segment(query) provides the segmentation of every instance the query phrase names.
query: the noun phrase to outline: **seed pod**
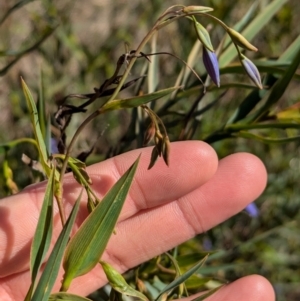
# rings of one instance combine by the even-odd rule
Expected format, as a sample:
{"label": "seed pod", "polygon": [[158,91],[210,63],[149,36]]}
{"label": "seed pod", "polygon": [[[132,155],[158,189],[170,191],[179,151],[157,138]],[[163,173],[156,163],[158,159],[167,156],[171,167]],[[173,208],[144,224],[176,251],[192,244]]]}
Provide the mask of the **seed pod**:
{"label": "seed pod", "polygon": [[156,146],[154,146],[152,151],[151,156],[150,162],[148,168],[149,171],[154,165],[157,160],[159,155],[158,150]]}
{"label": "seed pod", "polygon": [[253,45],[242,35],[233,29],[228,27],[227,32],[231,38],[234,43],[243,48],[251,51],[255,51],[255,53],[258,49]]}
{"label": "seed pod", "polygon": [[169,136],[165,136],[163,140],[162,151],[163,158],[167,166],[169,166],[169,162],[170,148],[170,141],[168,137]]}
{"label": "seed pod", "polygon": [[153,138],[155,134],[156,129],[155,126],[154,122],[152,121],[151,121],[145,133],[144,138],[143,144],[144,146],[148,145],[148,144]]}

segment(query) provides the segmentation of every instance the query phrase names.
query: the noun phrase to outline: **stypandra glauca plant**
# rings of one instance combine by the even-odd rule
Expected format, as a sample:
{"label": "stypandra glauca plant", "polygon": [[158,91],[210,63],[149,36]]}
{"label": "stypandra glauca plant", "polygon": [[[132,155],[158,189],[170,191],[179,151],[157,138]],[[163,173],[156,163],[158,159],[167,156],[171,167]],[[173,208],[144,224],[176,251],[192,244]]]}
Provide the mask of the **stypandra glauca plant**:
{"label": "stypandra glauca plant", "polygon": [[[222,88],[220,73],[231,60],[237,57],[240,66],[253,83],[250,85],[243,83],[247,88],[251,88],[257,98],[253,103],[248,97],[225,125],[204,139],[210,143],[236,135],[250,137],[249,129],[265,125],[258,122],[278,118],[282,115],[268,114],[270,108],[278,99],[278,91],[284,91],[294,74],[300,59],[299,49],[292,59],[292,63],[283,70],[275,70],[285,76],[267,84],[262,83],[258,68],[246,55],[246,51],[258,51],[243,35],[211,14],[213,9],[209,7],[176,5],[169,8],[159,16],[154,25],[136,48],[121,55],[116,63],[114,74],[92,92],[87,94],[70,94],[57,101],[58,108],[53,117],[53,122],[57,129],[55,137],[50,137],[50,122],[46,128],[41,120],[43,114],[37,109],[32,95],[25,81],[21,79],[23,89],[29,110],[35,139],[28,141],[37,147],[39,156],[38,162],[24,156],[23,160],[43,173],[48,180],[43,203],[31,248],[30,262],[31,284],[24,300],[90,300],[67,292],[74,278],[87,274],[97,265],[101,265],[111,287],[110,299],[119,300],[124,295],[145,300],[171,299],[189,295],[186,283],[202,266],[209,259],[207,254],[202,254],[195,265],[182,272],[176,258],[176,251],[171,255],[167,253],[155,260],[155,268],[166,271],[161,262],[166,259],[175,267],[170,273],[174,279],[157,293],[145,292],[139,269],[134,270],[134,276],[137,285],[134,289],[114,268],[102,260],[102,255],[113,232],[138,166],[139,157],[103,198],[99,199],[93,189],[93,184],[86,170],[85,160],[92,151],[80,154],[76,157],[72,157],[72,150],[83,129],[96,117],[111,111],[125,109],[139,109],[149,126],[144,133],[144,144],[154,143],[149,169],[153,167],[160,156],[168,166],[171,148],[167,127],[159,113],[169,108],[186,93],[196,94],[196,98],[187,114],[180,120],[183,125],[177,139],[193,139],[198,126],[196,117],[213,107],[216,101],[201,108],[201,101],[207,93],[216,88]],[[195,55],[191,55],[186,62],[174,53],[145,50],[149,44],[156,40],[158,32],[179,19],[187,19],[198,38],[195,49],[202,53],[203,69],[196,73],[195,67]],[[156,58],[162,55],[169,55],[183,64],[183,70],[174,86],[156,90],[156,85],[148,85],[148,92],[145,87],[146,77],[154,84],[156,75],[152,70]],[[78,197],[70,214],[66,216],[63,194],[63,185],[66,172],[71,172],[76,180],[82,187],[82,191]],[[67,129],[74,114],[85,114],[89,106],[101,97],[105,97],[100,106],[85,119],[67,144]],[[56,241],[45,266],[41,269],[49,250],[52,238],[54,201],[56,201],[63,229]],[[221,26],[231,42],[224,38],[217,47],[212,42],[209,29],[200,22],[204,18],[216,25]],[[70,238],[83,192],[87,197],[88,216],[73,236]],[[148,74],[141,74],[132,80],[128,80],[129,74],[135,74],[134,66],[139,59],[147,62]],[[119,92],[131,86],[135,86],[135,91],[131,98],[119,98]],[[154,111],[150,103],[168,97],[158,111]],[[200,298],[204,299],[222,286],[219,281],[215,287]],[[74,105],[67,102],[74,97],[82,101],[80,105]],[[193,75],[196,80],[191,86],[186,85],[189,75]],[[61,282],[60,292],[52,292],[55,282]],[[251,111],[258,102],[264,103],[255,111]],[[142,271],[150,273],[151,263]],[[62,278],[58,277],[60,268],[64,270]],[[268,10],[269,18],[276,10]],[[11,177],[7,166],[7,180]],[[229,51],[232,44],[236,52]],[[14,188],[13,182],[8,181],[10,187]],[[245,119],[243,125],[237,122]],[[265,92],[257,96],[259,90]],[[288,124],[282,125],[286,129]]]}

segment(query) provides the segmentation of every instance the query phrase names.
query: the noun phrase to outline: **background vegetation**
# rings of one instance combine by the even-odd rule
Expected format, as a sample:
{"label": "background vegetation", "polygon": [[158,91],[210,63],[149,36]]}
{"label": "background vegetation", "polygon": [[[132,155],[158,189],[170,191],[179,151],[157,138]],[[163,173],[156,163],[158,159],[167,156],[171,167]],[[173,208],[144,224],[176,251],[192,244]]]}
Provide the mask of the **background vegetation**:
{"label": "background vegetation", "polygon": [[[155,21],[159,13],[176,2],[155,0],[125,1],[88,0],[84,1],[24,1],[2,1],[0,19],[0,144],[25,137],[33,137],[25,100],[20,83],[21,75],[37,99],[42,83],[48,113],[52,115],[56,108],[56,101],[65,95],[72,93],[88,93],[113,74],[117,58],[125,51],[124,46],[126,41],[133,50]],[[300,156],[299,139],[283,143],[271,143],[236,136],[232,139],[210,140],[208,136],[223,127],[250,90],[234,86],[220,91],[212,92],[203,105],[214,99],[219,99],[212,108],[196,119],[199,125],[191,137],[184,138],[208,140],[216,150],[220,158],[235,152],[246,151],[258,155],[266,165],[269,175],[268,188],[256,202],[258,214],[248,211],[244,211],[212,230],[179,247],[180,254],[190,254],[188,258],[193,258],[198,251],[221,250],[210,257],[197,280],[204,278],[206,287],[214,287],[215,283],[227,280],[231,281],[248,274],[257,273],[267,277],[273,284],[279,300],[298,300],[300,296],[300,254],[299,216],[300,200],[299,173],[300,169]],[[74,149],[74,153],[88,150],[94,146],[93,154],[87,159],[89,164],[142,145],[139,135],[132,136],[132,110],[122,110],[95,119],[87,128]],[[299,19],[300,5],[298,0],[285,1],[285,3],[266,26],[262,28],[251,42],[260,50],[250,57],[258,62],[261,57],[276,61],[300,35]],[[13,192],[6,184],[5,165],[7,161],[13,173],[13,180],[20,190],[29,184],[40,180],[40,175],[24,164],[21,159],[22,153],[31,154],[36,152],[34,147],[26,142],[6,150],[1,147],[0,160],[2,165],[0,194],[1,198]],[[169,51],[187,60],[197,36],[188,21],[178,21],[158,34],[157,51]],[[232,27],[248,13],[254,1],[233,1],[203,0],[201,5],[214,7],[214,15]],[[183,65],[169,56],[161,56],[158,62],[159,88],[173,86]],[[270,108],[272,116],[299,102],[299,72],[277,103]],[[158,102],[154,109],[165,122],[171,141],[180,139],[180,128],[173,123],[175,115],[166,114],[162,104]],[[298,129],[280,130],[270,129],[250,132],[274,139],[299,136]],[[227,72],[223,70],[221,86],[235,82],[249,83],[249,79],[241,72]],[[187,97],[189,101],[177,102],[171,110],[181,117],[189,111],[193,99]],[[219,43],[225,32],[215,25],[211,31],[214,45]],[[273,1],[263,0],[257,2],[252,18]],[[78,114],[73,119],[68,131],[73,133],[84,117]],[[295,109],[292,122],[299,123],[300,115]],[[95,293],[94,298],[105,298],[104,290]],[[182,0],[182,5],[199,4],[194,1]],[[201,73],[201,62],[194,67]],[[263,75],[265,71],[261,63],[258,67]],[[132,95],[129,88],[123,95]],[[196,79],[191,78],[191,87]],[[149,282],[153,275],[147,275]],[[206,18],[204,25],[210,24]],[[153,281],[153,286],[160,284]]]}

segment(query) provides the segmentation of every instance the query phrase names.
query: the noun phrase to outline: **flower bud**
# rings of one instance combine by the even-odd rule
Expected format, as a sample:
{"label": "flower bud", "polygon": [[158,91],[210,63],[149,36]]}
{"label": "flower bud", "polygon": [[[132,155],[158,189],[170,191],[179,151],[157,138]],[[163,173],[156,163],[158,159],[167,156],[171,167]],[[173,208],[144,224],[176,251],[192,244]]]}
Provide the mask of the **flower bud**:
{"label": "flower bud", "polygon": [[196,31],[198,37],[200,41],[204,46],[206,48],[210,51],[213,52],[214,50],[211,41],[210,36],[208,32],[205,27],[201,24],[199,22],[195,21],[194,24]]}
{"label": "flower bud", "polygon": [[182,11],[185,13],[204,13],[209,12],[214,10],[213,8],[204,6],[186,6],[188,7],[184,7]]}
{"label": "flower bud", "polygon": [[251,203],[247,205],[245,209],[245,210],[249,215],[251,217],[255,218],[259,216],[259,210],[255,203]]}
{"label": "flower bud", "polygon": [[203,62],[206,69],[213,82],[219,87],[220,87],[220,75],[218,61],[217,57],[215,53],[215,52],[210,51],[204,47],[203,48]]}
{"label": "flower bud", "polygon": [[249,77],[258,88],[261,89],[263,88],[259,71],[258,70],[254,63],[245,56],[241,54],[240,59],[242,64],[246,72]]}
{"label": "flower bud", "polygon": [[243,48],[251,51],[255,51],[255,53],[258,49],[253,45],[242,35],[233,29],[228,27],[227,32],[231,38],[234,43]]}

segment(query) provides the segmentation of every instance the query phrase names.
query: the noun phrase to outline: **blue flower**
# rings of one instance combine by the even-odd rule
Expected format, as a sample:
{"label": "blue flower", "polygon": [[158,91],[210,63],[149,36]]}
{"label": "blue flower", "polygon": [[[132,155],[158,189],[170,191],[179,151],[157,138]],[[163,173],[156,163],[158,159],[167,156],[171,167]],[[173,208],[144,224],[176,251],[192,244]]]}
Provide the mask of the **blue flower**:
{"label": "blue flower", "polygon": [[55,138],[51,138],[50,141],[51,154],[55,154],[59,153],[58,147],[58,143],[56,139]]}
{"label": "blue flower", "polygon": [[203,241],[203,249],[207,251],[208,251],[212,250],[213,246],[212,242],[209,238],[205,237]]}
{"label": "blue flower", "polygon": [[251,203],[247,205],[245,209],[245,210],[250,216],[254,218],[259,216],[259,210],[255,203]]}
{"label": "blue flower", "polygon": [[218,60],[216,55],[215,52],[213,52],[203,47],[203,62],[206,69],[213,82],[219,87],[220,87],[220,76]]}
{"label": "blue flower", "polygon": [[262,89],[263,87],[261,81],[260,73],[254,63],[245,56],[241,54],[240,59],[242,64],[246,72],[249,77],[259,89]]}

